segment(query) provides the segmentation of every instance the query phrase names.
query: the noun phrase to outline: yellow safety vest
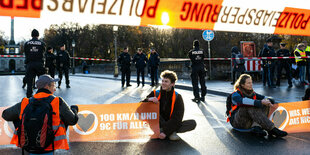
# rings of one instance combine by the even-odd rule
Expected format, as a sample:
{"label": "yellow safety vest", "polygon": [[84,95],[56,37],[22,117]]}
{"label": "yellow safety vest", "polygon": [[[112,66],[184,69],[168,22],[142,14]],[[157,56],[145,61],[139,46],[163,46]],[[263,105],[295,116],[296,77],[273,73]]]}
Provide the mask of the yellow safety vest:
{"label": "yellow safety vest", "polygon": [[296,63],[302,61],[306,61],[306,59],[302,58],[297,58],[300,57],[295,55],[296,50],[300,55],[301,57],[305,57],[306,56],[306,52],[304,51],[302,51],[297,48],[294,52]]}
{"label": "yellow safety vest", "polygon": [[310,52],[310,46],[306,46],[308,47],[304,50]]}

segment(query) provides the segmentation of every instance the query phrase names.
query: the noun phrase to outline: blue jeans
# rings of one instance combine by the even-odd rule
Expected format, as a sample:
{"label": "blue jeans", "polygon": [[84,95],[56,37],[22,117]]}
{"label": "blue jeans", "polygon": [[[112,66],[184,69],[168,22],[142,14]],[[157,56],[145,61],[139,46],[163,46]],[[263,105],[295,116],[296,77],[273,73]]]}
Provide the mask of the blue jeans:
{"label": "blue jeans", "polygon": [[305,82],[305,72],[306,66],[301,65],[297,67],[299,67],[299,76],[300,82]]}

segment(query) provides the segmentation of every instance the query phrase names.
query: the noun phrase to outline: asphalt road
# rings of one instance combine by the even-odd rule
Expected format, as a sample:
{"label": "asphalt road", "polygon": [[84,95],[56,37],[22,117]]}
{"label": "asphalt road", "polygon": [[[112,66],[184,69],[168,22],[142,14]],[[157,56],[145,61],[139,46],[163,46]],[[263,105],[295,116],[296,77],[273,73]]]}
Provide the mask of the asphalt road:
{"label": "asphalt road", "polygon": [[[226,123],[226,119],[224,114],[226,109],[225,104],[226,99],[225,95],[232,91],[232,87],[228,81],[207,81],[207,85],[209,90],[205,103],[196,104],[191,101],[193,95],[191,89],[189,80],[180,80],[177,84],[177,91],[182,95],[185,105],[185,114],[184,119],[195,119],[197,123],[196,129],[190,132],[179,134],[182,140],[178,141],[158,140],[142,140],[95,142],[74,142],[70,143],[70,150],[66,151],[62,150],[56,151],[56,154],[187,154],[264,154],[310,154],[310,133],[303,133],[289,134],[287,137],[279,139],[268,139],[261,137],[256,137],[250,134],[237,132],[231,129],[230,124]],[[89,75],[97,78],[77,76],[71,76],[71,88],[67,90],[64,86],[56,91],[55,95],[63,97],[70,105],[75,104],[105,104],[128,103],[134,103],[143,99],[153,88],[148,85],[144,87],[137,87],[133,80],[132,87],[122,88],[119,80],[107,75]],[[0,106],[10,106],[20,101],[25,95],[25,90],[21,88],[22,84],[22,76],[0,76]],[[253,85],[256,92],[274,97],[279,102],[284,102],[299,101],[304,92],[304,88],[295,88],[287,89],[287,85],[283,84],[280,88],[271,89],[263,87],[258,83]],[[21,150],[11,145],[0,146],[0,154],[5,155],[20,154]]]}

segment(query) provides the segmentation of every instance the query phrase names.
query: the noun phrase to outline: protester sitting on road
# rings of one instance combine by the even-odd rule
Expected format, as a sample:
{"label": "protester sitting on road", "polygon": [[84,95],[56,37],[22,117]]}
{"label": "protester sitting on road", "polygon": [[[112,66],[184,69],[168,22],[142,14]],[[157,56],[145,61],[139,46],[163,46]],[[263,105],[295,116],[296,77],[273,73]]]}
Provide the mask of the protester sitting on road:
{"label": "protester sitting on road", "polygon": [[[78,120],[78,107],[72,104],[71,109],[68,105],[61,97],[57,97],[53,95],[56,90],[55,83],[59,79],[54,79],[49,75],[45,74],[40,76],[36,83],[38,90],[34,96],[30,98],[23,98],[22,101],[3,111],[2,116],[6,121],[13,121],[16,129],[17,133],[15,132],[12,138],[11,143],[26,150],[27,152],[39,154],[51,154],[54,150],[59,149],[64,149],[68,150],[69,147],[66,135],[67,126],[76,124]],[[31,115],[31,113],[39,114],[43,110],[48,108],[48,109],[53,111],[48,111],[49,113],[45,113],[44,117],[45,119],[42,118],[35,118],[36,115]],[[40,139],[40,146],[42,146],[42,141],[49,142],[47,143],[43,142],[44,146],[39,150],[33,148],[38,148],[37,139]],[[45,122],[51,122],[51,124],[47,123],[49,125],[45,126],[38,122],[37,120],[41,119]],[[52,138],[47,138],[52,136],[47,136],[42,133],[53,133]],[[35,133],[32,131],[36,131],[37,127],[42,130],[38,130],[37,134],[28,134],[31,133]],[[47,132],[43,132],[44,126]],[[49,114],[50,114],[50,117],[46,117]],[[27,117],[33,119],[26,119]],[[30,141],[34,139],[35,142]],[[18,131],[21,131],[20,135]],[[30,130],[26,129],[30,128]]]}
{"label": "protester sitting on road", "polygon": [[241,129],[250,129],[255,122],[268,132],[269,136],[283,137],[287,135],[288,132],[282,131],[275,127],[274,123],[270,120],[269,120],[267,116],[269,112],[269,108],[273,106],[271,100],[262,95],[255,93],[252,86],[252,79],[250,75],[246,74],[242,74],[237,81],[234,86],[234,92],[231,97],[232,101],[231,109],[229,113],[228,120],[234,128]]}
{"label": "protester sitting on road", "polygon": [[162,82],[160,90],[155,90],[150,93],[143,102],[153,102],[157,104],[160,102],[160,133],[159,138],[164,139],[168,138],[171,140],[178,140],[181,138],[175,133],[183,133],[195,129],[196,125],[195,120],[189,120],[183,121],[184,109],[184,105],[183,100],[181,95],[175,91],[174,87],[177,80],[177,76],[175,72],[166,70],[161,73],[160,77],[162,78]]}
{"label": "protester sitting on road", "polygon": [[302,98],[303,101],[308,100],[310,100],[310,88],[308,87],[305,92],[305,94]]}

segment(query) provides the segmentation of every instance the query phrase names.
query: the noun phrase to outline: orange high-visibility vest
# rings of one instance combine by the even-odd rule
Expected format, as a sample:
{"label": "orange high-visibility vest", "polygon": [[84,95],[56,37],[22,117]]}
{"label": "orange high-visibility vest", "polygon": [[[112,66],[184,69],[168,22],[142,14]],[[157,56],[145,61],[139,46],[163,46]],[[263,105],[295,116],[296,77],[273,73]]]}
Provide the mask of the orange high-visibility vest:
{"label": "orange high-visibility vest", "polygon": [[[55,97],[51,103],[50,103],[55,114],[52,115],[52,119],[53,131],[56,132],[55,138],[54,141],[54,150],[59,149],[64,149],[68,150],[69,148],[68,142],[66,136],[66,129],[64,123],[60,120],[59,105],[59,98],[57,97]],[[29,103],[29,98],[23,98],[22,102],[21,103],[21,109],[19,117],[20,121],[21,120],[24,110]],[[11,143],[11,144],[15,144],[17,147],[21,147],[19,145],[19,139],[17,133],[18,128],[17,127],[12,138]],[[49,97],[51,94],[50,94],[42,92],[35,94],[33,97],[37,99],[41,99]],[[45,151],[53,151],[52,144],[46,148]]]}
{"label": "orange high-visibility vest", "polygon": [[[231,115],[232,117],[232,112],[236,110],[238,107],[239,106],[235,105],[231,104],[231,108],[229,112],[229,114],[227,118],[227,122],[231,121],[230,120]],[[240,95],[244,98],[243,94],[242,93],[238,87],[237,90],[235,92],[239,91],[237,92],[241,94]],[[253,98],[255,101],[256,99],[257,98],[255,92]]]}
{"label": "orange high-visibility vest", "polygon": [[[171,118],[174,108],[176,97],[178,93],[174,91],[172,96],[172,100],[171,109],[170,118]],[[155,98],[156,96],[159,101],[161,97],[161,93],[160,90],[155,91],[157,90],[153,90]],[[159,95],[157,97],[156,93],[157,91]]]}

